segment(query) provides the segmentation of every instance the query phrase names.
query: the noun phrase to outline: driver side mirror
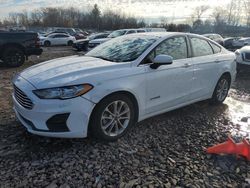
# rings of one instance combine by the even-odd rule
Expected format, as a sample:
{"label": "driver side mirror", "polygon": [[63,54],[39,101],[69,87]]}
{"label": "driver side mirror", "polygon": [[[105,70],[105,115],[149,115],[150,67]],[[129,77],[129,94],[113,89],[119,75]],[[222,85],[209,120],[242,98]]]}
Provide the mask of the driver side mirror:
{"label": "driver side mirror", "polygon": [[150,65],[150,68],[155,69],[156,69],[161,66],[164,65],[168,65],[173,63],[173,57],[172,57],[168,55],[158,55],[154,58],[153,62],[154,63]]}

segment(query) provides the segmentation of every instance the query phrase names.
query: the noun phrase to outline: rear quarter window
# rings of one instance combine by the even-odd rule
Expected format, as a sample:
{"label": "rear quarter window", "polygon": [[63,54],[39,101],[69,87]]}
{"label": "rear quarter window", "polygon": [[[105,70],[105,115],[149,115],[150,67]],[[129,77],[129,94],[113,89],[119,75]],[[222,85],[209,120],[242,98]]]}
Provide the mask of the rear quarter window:
{"label": "rear quarter window", "polygon": [[190,37],[193,51],[193,56],[196,57],[204,56],[208,55],[212,55],[214,53],[212,48],[208,42],[209,41],[200,38]]}
{"label": "rear quarter window", "polygon": [[221,48],[217,45],[213,43],[210,43],[213,49],[215,55],[216,54],[221,52]]}

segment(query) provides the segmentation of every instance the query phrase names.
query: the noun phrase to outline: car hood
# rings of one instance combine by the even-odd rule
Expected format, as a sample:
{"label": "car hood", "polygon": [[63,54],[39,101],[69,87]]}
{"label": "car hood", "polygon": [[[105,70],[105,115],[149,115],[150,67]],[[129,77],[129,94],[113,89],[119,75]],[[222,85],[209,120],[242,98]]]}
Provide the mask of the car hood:
{"label": "car hood", "polygon": [[237,41],[243,42],[241,41],[244,41],[249,40],[250,38],[242,38]]}
{"label": "car hood", "polygon": [[99,39],[95,39],[90,41],[89,43],[103,43],[109,40],[111,40],[111,38],[103,38]]}
{"label": "car hood", "polygon": [[40,40],[48,38],[44,36],[39,36],[39,38]]}
{"label": "car hood", "polygon": [[77,40],[73,43],[75,43],[88,42],[90,40],[88,39],[79,39],[81,40]]}
{"label": "car hood", "polygon": [[240,51],[241,52],[250,52],[250,46],[245,46],[241,48]]}
{"label": "car hood", "polygon": [[44,88],[48,88],[57,87],[68,85],[72,85],[91,82],[92,83],[96,81],[96,78],[103,79],[97,76],[104,73],[106,74],[110,72],[114,72],[118,68],[122,66],[129,66],[127,62],[126,64],[122,63],[118,63],[107,61],[97,58],[90,57],[84,56],[71,56],[69,57],[56,59],[41,63],[30,67],[19,74],[23,78],[29,82],[38,89]]}

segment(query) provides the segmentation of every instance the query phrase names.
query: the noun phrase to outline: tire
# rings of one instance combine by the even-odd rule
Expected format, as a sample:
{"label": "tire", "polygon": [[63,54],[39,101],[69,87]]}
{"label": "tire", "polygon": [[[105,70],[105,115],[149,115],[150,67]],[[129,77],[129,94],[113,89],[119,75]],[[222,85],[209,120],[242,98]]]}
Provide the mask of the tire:
{"label": "tire", "polygon": [[223,103],[227,96],[230,88],[230,83],[231,81],[230,76],[226,75],[223,75],[219,80],[216,85],[215,89],[213,93],[213,95],[210,101],[211,101],[212,104],[219,104]]}
{"label": "tire", "polygon": [[4,65],[8,66],[9,67],[18,67],[24,64],[25,60],[25,55],[22,49],[21,49],[17,47],[8,47],[3,53],[3,59]]}
{"label": "tire", "polygon": [[[92,113],[90,122],[89,127],[90,135],[97,139],[105,141],[114,141],[126,134],[130,127],[134,125],[136,122],[137,113],[135,110],[135,106],[132,101],[127,95],[123,94],[117,94],[115,95],[111,95],[105,98],[98,103]],[[115,104],[117,104],[117,115],[114,114],[115,110]],[[118,114],[120,110],[120,116],[119,118]],[[113,115],[110,113],[109,112],[113,112]],[[124,112],[129,111],[126,113]]]}
{"label": "tire", "polygon": [[73,41],[68,41],[67,45],[70,46],[74,45],[73,44]]}
{"label": "tire", "polygon": [[49,41],[45,41],[44,44],[45,47],[47,47],[51,46],[51,42]]}

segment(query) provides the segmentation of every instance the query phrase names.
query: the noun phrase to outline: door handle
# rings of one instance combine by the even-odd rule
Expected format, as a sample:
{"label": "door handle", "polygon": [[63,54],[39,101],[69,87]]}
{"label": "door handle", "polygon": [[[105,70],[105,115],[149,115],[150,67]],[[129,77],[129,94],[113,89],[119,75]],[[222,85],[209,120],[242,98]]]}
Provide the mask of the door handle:
{"label": "door handle", "polygon": [[216,60],[213,62],[217,63],[220,63],[220,60]]}
{"label": "door handle", "polygon": [[186,63],[181,67],[186,68],[187,68],[191,66],[191,64],[187,63]]}

